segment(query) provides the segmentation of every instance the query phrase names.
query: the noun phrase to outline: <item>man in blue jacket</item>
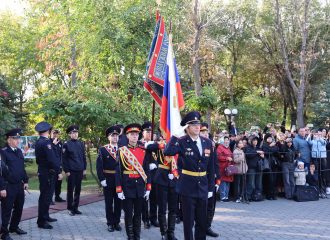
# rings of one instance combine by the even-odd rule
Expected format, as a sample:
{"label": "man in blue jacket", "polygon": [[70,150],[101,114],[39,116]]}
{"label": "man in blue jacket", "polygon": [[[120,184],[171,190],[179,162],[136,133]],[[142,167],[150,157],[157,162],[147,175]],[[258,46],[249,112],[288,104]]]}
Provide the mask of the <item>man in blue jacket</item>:
{"label": "man in blue jacket", "polygon": [[[212,143],[210,140],[200,136],[200,121],[201,115],[197,112],[189,112],[183,119],[181,122],[181,126],[185,128],[187,135],[180,138],[176,137],[175,132],[166,146],[164,151],[164,155],[173,156],[179,154],[178,165],[179,178],[176,187],[177,192],[181,195],[183,216],[184,236],[186,240],[197,240],[206,239],[207,223],[207,199],[213,196],[215,183],[213,157],[214,153]],[[192,229],[195,223],[195,231],[194,236]]]}
{"label": "man in blue jacket", "polygon": [[304,162],[304,166],[307,167],[308,170],[311,158],[311,151],[310,146],[308,142],[305,138],[306,133],[305,128],[300,128],[298,129],[298,133],[296,136],[293,141],[293,145],[296,151],[298,152],[300,160]]}

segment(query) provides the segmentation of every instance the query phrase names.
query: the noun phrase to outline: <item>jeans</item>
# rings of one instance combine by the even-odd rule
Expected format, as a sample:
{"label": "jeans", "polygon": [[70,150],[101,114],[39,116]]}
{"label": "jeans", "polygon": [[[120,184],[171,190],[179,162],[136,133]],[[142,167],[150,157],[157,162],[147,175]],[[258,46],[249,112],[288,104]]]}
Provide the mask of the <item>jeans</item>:
{"label": "jeans", "polygon": [[229,191],[230,187],[230,183],[228,182],[222,181],[219,188],[220,190],[220,196],[221,200],[224,199],[228,199]]}
{"label": "jeans", "polygon": [[236,174],[234,177],[234,196],[236,200],[240,198],[242,194],[242,189],[241,184],[242,186],[242,181],[243,175],[239,174]]}
{"label": "jeans", "polygon": [[254,192],[262,192],[262,172],[257,172],[257,170],[252,168],[249,168],[247,172],[247,196],[250,200],[253,193]]}
{"label": "jeans", "polygon": [[294,163],[287,162],[283,162],[282,165],[282,176],[284,185],[285,197],[289,199],[293,197],[295,185],[294,176],[294,170],[295,168]]}

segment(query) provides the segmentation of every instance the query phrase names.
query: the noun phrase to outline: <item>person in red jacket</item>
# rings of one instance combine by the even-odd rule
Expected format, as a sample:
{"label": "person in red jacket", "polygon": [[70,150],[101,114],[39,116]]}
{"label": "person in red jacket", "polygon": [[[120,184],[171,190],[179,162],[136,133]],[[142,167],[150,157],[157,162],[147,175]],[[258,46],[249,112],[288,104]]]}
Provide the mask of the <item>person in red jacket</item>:
{"label": "person in red jacket", "polygon": [[230,185],[230,182],[233,182],[233,176],[227,176],[225,172],[226,167],[233,163],[233,155],[230,149],[229,144],[230,142],[228,137],[224,137],[224,143],[219,145],[217,149],[217,156],[219,163],[221,180],[220,189],[220,197],[222,202],[229,202],[228,198]]}

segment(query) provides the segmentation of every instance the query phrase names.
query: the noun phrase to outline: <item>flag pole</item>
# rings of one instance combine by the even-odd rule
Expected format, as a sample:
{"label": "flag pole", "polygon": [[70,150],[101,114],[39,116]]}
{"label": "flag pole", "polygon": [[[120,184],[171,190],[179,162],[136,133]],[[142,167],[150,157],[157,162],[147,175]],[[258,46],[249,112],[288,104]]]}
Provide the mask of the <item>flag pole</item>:
{"label": "flag pole", "polygon": [[[153,98],[152,109],[152,124],[151,137],[151,141],[155,140],[153,138],[153,137],[155,130],[154,132],[155,122],[155,101]],[[156,18],[158,21],[160,7],[161,5],[161,0],[156,0],[157,6],[156,14]]]}

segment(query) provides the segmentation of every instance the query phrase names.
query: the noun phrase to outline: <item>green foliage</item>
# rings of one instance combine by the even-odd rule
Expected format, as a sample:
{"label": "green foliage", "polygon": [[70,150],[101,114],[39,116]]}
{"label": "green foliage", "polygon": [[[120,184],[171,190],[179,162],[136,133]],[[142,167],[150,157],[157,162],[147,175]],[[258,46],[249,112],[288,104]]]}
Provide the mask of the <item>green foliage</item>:
{"label": "green foliage", "polygon": [[330,122],[330,80],[326,80],[324,84],[319,85],[316,90],[319,94],[318,93],[317,98],[311,105],[311,107],[313,115],[312,120],[315,126],[323,127],[327,125],[329,128]]}
{"label": "green foliage", "polygon": [[237,108],[238,114],[235,119],[236,125],[240,130],[246,129],[247,131],[252,126],[259,126],[263,127],[269,122],[274,122],[278,120],[278,112],[272,108],[272,101],[268,97],[262,96],[262,92],[259,88],[257,90],[249,93],[248,95],[244,96],[237,106],[232,106],[232,108]]}

